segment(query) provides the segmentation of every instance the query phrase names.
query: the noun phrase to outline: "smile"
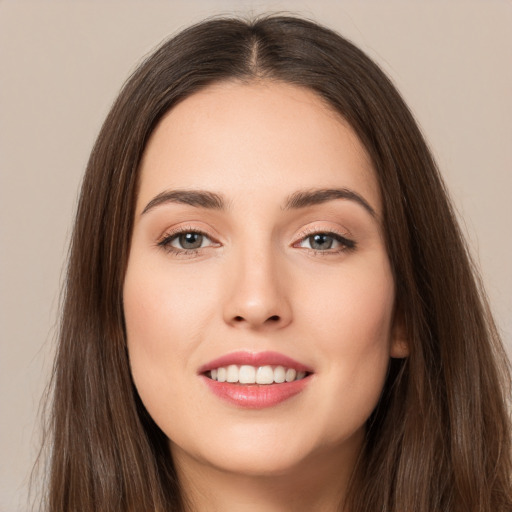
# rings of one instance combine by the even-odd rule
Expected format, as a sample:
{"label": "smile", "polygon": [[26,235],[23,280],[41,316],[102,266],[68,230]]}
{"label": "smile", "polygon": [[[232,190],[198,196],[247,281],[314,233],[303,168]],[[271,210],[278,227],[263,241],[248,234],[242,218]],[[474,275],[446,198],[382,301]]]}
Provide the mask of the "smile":
{"label": "smile", "polygon": [[275,406],[301,393],[312,380],[313,369],[289,357],[275,352],[267,352],[253,353],[241,351],[223,356],[202,366],[198,373],[213,395],[238,408],[259,409]]}
{"label": "smile", "polygon": [[244,384],[255,384],[266,385],[287,383],[302,379],[308,374],[304,371],[298,371],[293,368],[287,368],[279,365],[275,367],[268,365],[258,367],[249,365],[233,365],[225,367],[221,367],[210,370],[206,375],[211,379],[215,381],[222,382]]}

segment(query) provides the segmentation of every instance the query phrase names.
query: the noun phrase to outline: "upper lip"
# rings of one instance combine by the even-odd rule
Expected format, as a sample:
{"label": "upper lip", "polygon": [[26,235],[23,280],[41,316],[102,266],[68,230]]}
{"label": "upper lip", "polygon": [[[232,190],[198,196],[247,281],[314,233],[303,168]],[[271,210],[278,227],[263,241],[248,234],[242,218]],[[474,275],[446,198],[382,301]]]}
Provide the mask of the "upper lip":
{"label": "upper lip", "polygon": [[272,351],[257,352],[237,351],[225,355],[215,359],[203,365],[197,371],[201,374],[217,368],[224,367],[231,365],[248,365],[257,367],[270,365],[271,366],[282,366],[288,368],[292,368],[298,371],[304,371],[309,373],[313,372],[312,368],[299,362],[288,356]]}

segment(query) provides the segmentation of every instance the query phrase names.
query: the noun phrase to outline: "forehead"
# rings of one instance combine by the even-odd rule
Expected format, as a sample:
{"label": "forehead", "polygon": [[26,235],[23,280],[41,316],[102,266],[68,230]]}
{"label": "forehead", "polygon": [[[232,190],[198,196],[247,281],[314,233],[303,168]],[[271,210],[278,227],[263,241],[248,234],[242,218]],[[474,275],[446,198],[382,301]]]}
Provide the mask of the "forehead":
{"label": "forehead", "polygon": [[176,188],[204,189],[219,192],[233,200],[250,197],[281,200],[283,195],[301,189],[346,187],[364,195],[378,213],[381,209],[379,188],[371,161],[364,147],[348,123],[311,90],[289,84],[263,81],[252,83],[227,82],[213,85],[185,99],[164,116],[148,142],[141,165],[138,211],[156,194]]}

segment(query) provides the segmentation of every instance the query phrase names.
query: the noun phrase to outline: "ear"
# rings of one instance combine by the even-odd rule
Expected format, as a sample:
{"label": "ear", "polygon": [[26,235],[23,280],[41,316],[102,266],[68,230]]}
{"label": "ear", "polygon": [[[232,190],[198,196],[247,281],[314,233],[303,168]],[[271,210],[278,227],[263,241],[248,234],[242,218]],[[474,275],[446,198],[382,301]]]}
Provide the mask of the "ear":
{"label": "ear", "polygon": [[393,323],[391,331],[390,358],[402,359],[408,357],[410,353],[410,346],[406,330],[404,314],[401,307],[397,306],[395,309]]}

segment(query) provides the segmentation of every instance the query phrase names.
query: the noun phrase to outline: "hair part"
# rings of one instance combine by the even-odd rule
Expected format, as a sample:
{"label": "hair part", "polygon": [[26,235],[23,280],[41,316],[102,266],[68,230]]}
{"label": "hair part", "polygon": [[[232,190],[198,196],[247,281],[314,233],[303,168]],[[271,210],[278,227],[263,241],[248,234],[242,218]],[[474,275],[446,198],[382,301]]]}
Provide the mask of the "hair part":
{"label": "hair part", "polygon": [[508,413],[509,373],[502,345],[435,163],[411,113],[385,74],[358,48],[334,32],[304,19],[273,15],[249,21],[233,18],[216,18],[194,25],[167,41],[140,65],[121,90],[102,128],[92,152],[82,186],[70,252],[57,356],[53,373],[53,401],[49,427],[52,438],[47,505],[49,511],[183,511],[185,507],[165,436],[150,418],[136,392],[130,373],[123,314],[122,291],[130,244],[141,160],[147,141],[161,119],[177,103],[209,85],[226,81],[281,81],[314,91],[353,128],[371,157],[382,194],[385,239],[397,290],[397,308],[404,321],[411,353],[406,360],[392,360],[381,400],[368,422],[366,442],[351,483],[347,504],[350,511],[493,512],[511,510],[510,424]]}

